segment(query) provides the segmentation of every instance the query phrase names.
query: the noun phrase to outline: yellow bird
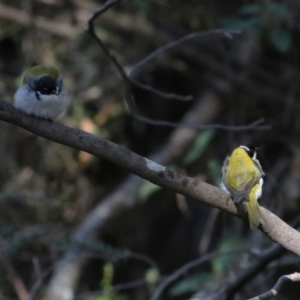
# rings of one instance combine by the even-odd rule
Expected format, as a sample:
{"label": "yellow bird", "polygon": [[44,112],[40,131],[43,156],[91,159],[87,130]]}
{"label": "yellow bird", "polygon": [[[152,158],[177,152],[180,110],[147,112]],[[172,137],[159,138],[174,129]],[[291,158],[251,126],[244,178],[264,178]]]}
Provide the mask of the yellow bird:
{"label": "yellow bird", "polygon": [[222,188],[229,193],[235,203],[236,203],[245,209],[244,203],[245,204],[248,212],[250,227],[252,230],[259,226],[259,223],[264,224],[264,220],[260,210],[260,207],[257,200],[261,197],[264,173],[260,164],[256,157],[257,155],[257,148],[250,146],[240,146],[233,150],[231,156],[227,157],[224,163],[222,170],[223,179],[222,180]]}

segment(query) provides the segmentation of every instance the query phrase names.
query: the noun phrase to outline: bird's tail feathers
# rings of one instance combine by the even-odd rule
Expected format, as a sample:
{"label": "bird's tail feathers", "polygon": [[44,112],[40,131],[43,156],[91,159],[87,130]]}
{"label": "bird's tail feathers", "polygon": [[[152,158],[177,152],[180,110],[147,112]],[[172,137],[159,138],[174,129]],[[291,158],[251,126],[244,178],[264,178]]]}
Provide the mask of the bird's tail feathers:
{"label": "bird's tail feathers", "polygon": [[245,199],[245,202],[244,202],[247,208],[249,221],[250,227],[253,231],[256,227],[258,227],[261,222],[262,225],[265,224],[265,223],[260,207],[256,198],[257,197],[249,197],[249,199]]}

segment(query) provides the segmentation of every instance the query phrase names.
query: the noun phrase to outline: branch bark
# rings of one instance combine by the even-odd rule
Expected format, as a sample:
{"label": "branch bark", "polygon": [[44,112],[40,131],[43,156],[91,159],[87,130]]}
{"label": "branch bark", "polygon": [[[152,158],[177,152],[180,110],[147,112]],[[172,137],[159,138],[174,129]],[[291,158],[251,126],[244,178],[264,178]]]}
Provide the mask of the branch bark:
{"label": "branch bark", "polygon": [[[0,100],[0,120],[14,124],[42,137],[77,149],[82,150],[97,156],[109,160],[139,176],[163,187],[168,188],[174,191],[199,200],[210,205],[242,218],[247,216],[237,211],[229,196],[218,188],[186,176],[181,175],[146,158],[142,157],[123,147],[101,138],[76,129],[70,128],[60,124],[32,117],[27,115],[16,109],[6,101]],[[289,226],[277,217],[267,210],[262,208],[266,223],[263,230],[270,238],[287,249],[299,255],[300,255],[300,236],[299,232]]]}
{"label": "branch bark", "polygon": [[[101,238],[101,233],[103,228],[108,221],[110,219],[126,210],[131,209],[136,203],[137,195],[145,180],[132,174],[110,194],[103,198],[89,213],[83,221],[73,233],[73,238],[77,241],[82,241],[92,243],[97,239]],[[87,258],[81,254],[84,250],[78,248],[76,245],[70,247],[59,261],[50,281],[47,293],[46,299],[51,300],[58,300],[62,299],[62,290],[69,294],[75,294],[74,291],[77,285],[78,276]],[[187,149],[194,139],[198,136],[198,132],[189,128],[178,127],[172,133],[170,137],[161,148],[161,149],[150,155],[150,159],[164,165],[173,163],[182,157]],[[215,93],[209,92],[203,92],[198,98],[196,102],[185,115],[182,122],[189,122],[205,124],[210,123],[216,119],[222,105],[222,101]]]}
{"label": "branch bark", "polygon": [[[50,121],[32,117],[21,112],[8,102],[0,99],[0,120],[19,126],[37,135],[61,144],[90,153],[98,157],[106,159],[155,184],[186,196],[194,198],[214,207],[221,209],[231,214],[242,218],[246,218],[245,214],[237,210],[233,202],[227,194],[219,188],[198,180],[180,174],[135,153],[126,148],[94,135]],[[300,233],[291,227],[279,218],[266,209],[262,208],[262,212],[266,221],[266,225],[261,230],[274,241],[298,255],[300,255]]]}
{"label": "branch bark", "polygon": [[270,299],[278,295],[283,287],[285,283],[292,281],[293,282],[300,282],[300,273],[296,272],[295,273],[287,275],[284,275],[280,277],[274,287],[269,291],[265,293],[250,299],[247,300],[263,300]]}

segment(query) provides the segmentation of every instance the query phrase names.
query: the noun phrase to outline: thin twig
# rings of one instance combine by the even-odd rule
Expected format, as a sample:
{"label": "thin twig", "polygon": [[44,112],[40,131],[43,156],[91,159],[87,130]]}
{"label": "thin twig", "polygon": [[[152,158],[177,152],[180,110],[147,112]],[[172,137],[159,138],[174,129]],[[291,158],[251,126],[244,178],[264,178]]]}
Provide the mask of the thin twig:
{"label": "thin twig", "polygon": [[[254,262],[246,269],[238,273],[235,277],[225,281],[224,283],[219,285],[217,289],[207,296],[210,300],[228,300],[233,298],[234,294],[247,284],[250,280],[254,278],[272,262],[280,257],[288,251],[284,248],[277,244],[275,244],[266,250],[260,255],[256,258]],[[300,217],[296,217],[291,226],[295,227],[299,230]],[[200,295],[196,294],[190,300],[197,300],[203,298],[200,291]]]}
{"label": "thin twig", "polygon": [[249,252],[249,248],[242,248],[238,249],[234,249],[223,251],[217,251],[210,253],[207,254],[195,260],[184,265],[172,274],[162,281],[162,282],[158,287],[155,292],[150,299],[151,300],[158,300],[169,286],[175,282],[181,277],[193,269],[206,262],[217,257],[224,255],[230,255],[242,253],[247,252]]}
{"label": "thin twig", "polygon": [[121,1],[122,0],[108,0],[100,7],[95,11],[94,11],[90,17],[88,22],[88,26],[87,30],[96,41],[97,41],[101,48],[104,53],[115,66],[118,70],[125,83],[129,86],[130,82],[123,68],[118,61],[116,57],[112,54],[110,52],[99,37],[97,35],[95,31],[94,24],[94,23],[97,18],[111,7],[115,5]]}
{"label": "thin twig", "polygon": [[230,39],[233,39],[234,35],[240,34],[242,32],[239,30],[231,30],[218,29],[214,30],[210,30],[203,32],[198,32],[192,33],[181,38],[166,45],[159,48],[146,57],[134,66],[132,67],[130,71],[129,76],[132,76],[135,70],[148,62],[164,52],[170,49],[188,41],[189,40],[194,39],[199,37],[204,38],[204,37],[213,38],[220,36],[223,36]]}
{"label": "thin twig", "polygon": [[35,296],[38,291],[41,287],[46,278],[49,276],[57,264],[57,262],[42,272],[34,284],[31,288],[29,294],[28,300],[30,300],[34,299]]}
{"label": "thin twig", "polygon": [[139,87],[156,95],[166,99],[172,99],[182,101],[190,101],[194,99],[194,97],[190,95],[186,96],[179,95],[174,93],[168,93],[155,89],[152,87],[148,85],[142,83],[131,77],[129,77],[130,82]]}
{"label": "thin twig", "polygon": [[[271,125],[267,125],[257,126],[260,124],[264,122],[264,118],[261,118],[248,125],[240,126],[224,125],[220,124],[200,125],[195,124],[187,123],[180,124],[181,127],[184,127],[198,130],[215,129],[226,130],[235,131],[256,130],[267,130],[271,129]],[[149,124],[157,126],[174,127],[178,127],[178,123],[160,120],[155,120],[139,115],[134,115],[134,116],[137,120],[142,121]]]}
{"label": "thin twig", "polygon": [[122,0],[108,0],[91,15],[88,22],[88,26],[87,30],[91,35],[97,42],[106,56],[115,66],[119,72],[128,89],[132,83],[148,91],[158,95],[164,98],[170,99],[171,98],[178,100],[185,101],[192,100],[192,96],[182,96],[163,92],[156,89],[152,87],[138,82],[128,77],[124,69],[118,61],[117,59],[108,49],[97,34],[95,33],[94,23],[97,18],[111,7],[115,5]]}
{"label": "thin twig", "polygon": [[134,98],[128,89],[125,94],[125,98],[127,99],[127,103],[129,106],[130,110],[134,112],[133,117],[138,120],[152,125],[159,126],[174,127],[172,128],[183,127],[198,130],[215,129],[235,131],[254,130],[269,130],[272,126],[266,125],[258,126],[265,121],[263,118],[259,119],[248,125],[240,126],[236,126],[217,124],[210,124],[204,125],[194,124],[186,122],[178,123],[161,120],[154,120],[143,116],[138,113]]}
{"label": "thin twig", "polygon": [[20,300],[28,300],[29,293],[23,281],[20,276],[16,273],[15,269],[11,266],[9,262],[7,262],[1,261],[1,263],[4,268],[6,272],[6,275],[8,279],[14,288],[15,292]]}
{"label": "thin twig", "polygon": [[277,282],[271,290],[267,292],[253,298],[249,298],[248,300],[263,300],[270,299],[278,295],[283,287],[287,282],[300,282],[300,273],[296,272],[295,273],[287,275],[284,275],[279,278]]}
{"label": "thin twig", "polygon": [[121,260],[135,259],[145,263],[149,265],[152,269],[156,269],[159,270],[159,268],[155,261],[148,256],[140,253],[137,253],[128,251],[128,253],[117,255],[113,256],[111,260],[114,262]]}
{"label": "thin twig", "polygon": [[[97,42],[106,56],[115,66],[119,72],[126,86],[125,98],[130,110],[131,114],[137,119],[148,124],[159,126],[176,127],[185,127],[199,130],[208,129],[218,129],[234,131],[257,130],[266,130],[270,129],[270,126],[257,126],[261,124],[263,119],[259,119],[251,124],[243,126],[229,126],[220,124],[202,125],[183,123],[180,124],[161,120],[156,120],[142,116],[137,109],[131,89],[131,85],[134,84],[148,91],[156,94],[164,98],[170,99],[171,98],[183,101],[188,101],[192,99],[191,96],[184,96],[173,94],[165,93],[154,88],[136,81],[126,74],[124,69],[113,54],[107,48],[95,31],[94,23],[97,18],[113,6],[121,2],[121,0],[108,0],[93,13],[89,18],[87,30],[90,34]],[[193,33],[183,37],[160,48],[155,51],[143,60],[134,68],[136,68],[144,64],[159,54],[166,50],[179,45],[193,38],[200,37],[220,36],[224,36],[228,38],[233,38],[233,35],[240,33],[240,31],[226,30],[219,29],[205,32],[201,32]]]}
{"label": "thin twig", "polygon": [[[126,250],[125,253],[118,255],[114,255],[110,260],[114,262],[125,259],[135,259],[148,264],[152,268],[159,270],[156,262],[149,257],[143,254],[131,252]],[[37,280],[30,290],[28,300],[32,300],[33,299],[45,280],[59,264],[59,262],[56,262],[41,273]],[[144,280],[139,280],[139,281],[131,282],[118,285],[114,286],[111,291],[118,291],[124,289],[128,289],[143,285],[147,282]],[[104,256],[96,253],[88,253],[85,249],[85,253],[80,257],[89,258],[97,258],[104,259]],[[87,296],[99,295],[103,293],[103,291],[96,291],[98,292],[84,293],[74,298],[79,299],[83,298]],[[79,244],[82,246],[82,243]]]}
{"label": "thin twig", "polygon": [[[181,38],[175,41],[169,43],[159,48],[146,57],[134,66],[131,69],[128,76],[133,83],[138,86],[146,90],[151,91],[152,88],[147,85],[143,84],[136,80],[132,78],[133,74],[136,70],[164,52],[185,42],[189,40],[194,39],[199,37],[204,38],[206,37],[211,38],[215,38],[219,36],[223,36],[230,39],[233,39],[233,36],[242,32],[239,30],[229,30],[217,29],[215,30],[210,30],[203,32],[198,32],[192,33]],[[161,94],[161,92],[153,90],[154,94],[156,94],[165,98],[169,99],[171,98],[184,101],[189,101],[194,98],[191,96],[179,96],[179,99],[177,94],[164,94],[166,93]],[[163,124],[156,124],[162,126],[170,126]],[[144,119],[143,121],[148,123],[148,120]],[[155,121],[158,122],[160,121]]]}

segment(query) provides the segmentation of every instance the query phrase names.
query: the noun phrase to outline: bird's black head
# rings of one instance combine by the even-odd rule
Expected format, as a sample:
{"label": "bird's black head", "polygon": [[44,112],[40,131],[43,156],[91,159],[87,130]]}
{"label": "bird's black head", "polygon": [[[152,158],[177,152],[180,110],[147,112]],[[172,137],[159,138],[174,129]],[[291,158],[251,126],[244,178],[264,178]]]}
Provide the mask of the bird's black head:
{"label": "bird's black head", "polygon": [[42,77],[35,81],[35,91],[41,93],[39,94],[45,95],[58,94],[57,81],[53,77],[49,75],[46,75]]}
{"label": "bird's black head", "polygon": [[249,145],[245,146],[239,146],[244,149],[249,156],[254,159],[256,159],[257,153],[258,148],[253,146],[254,145]]}

